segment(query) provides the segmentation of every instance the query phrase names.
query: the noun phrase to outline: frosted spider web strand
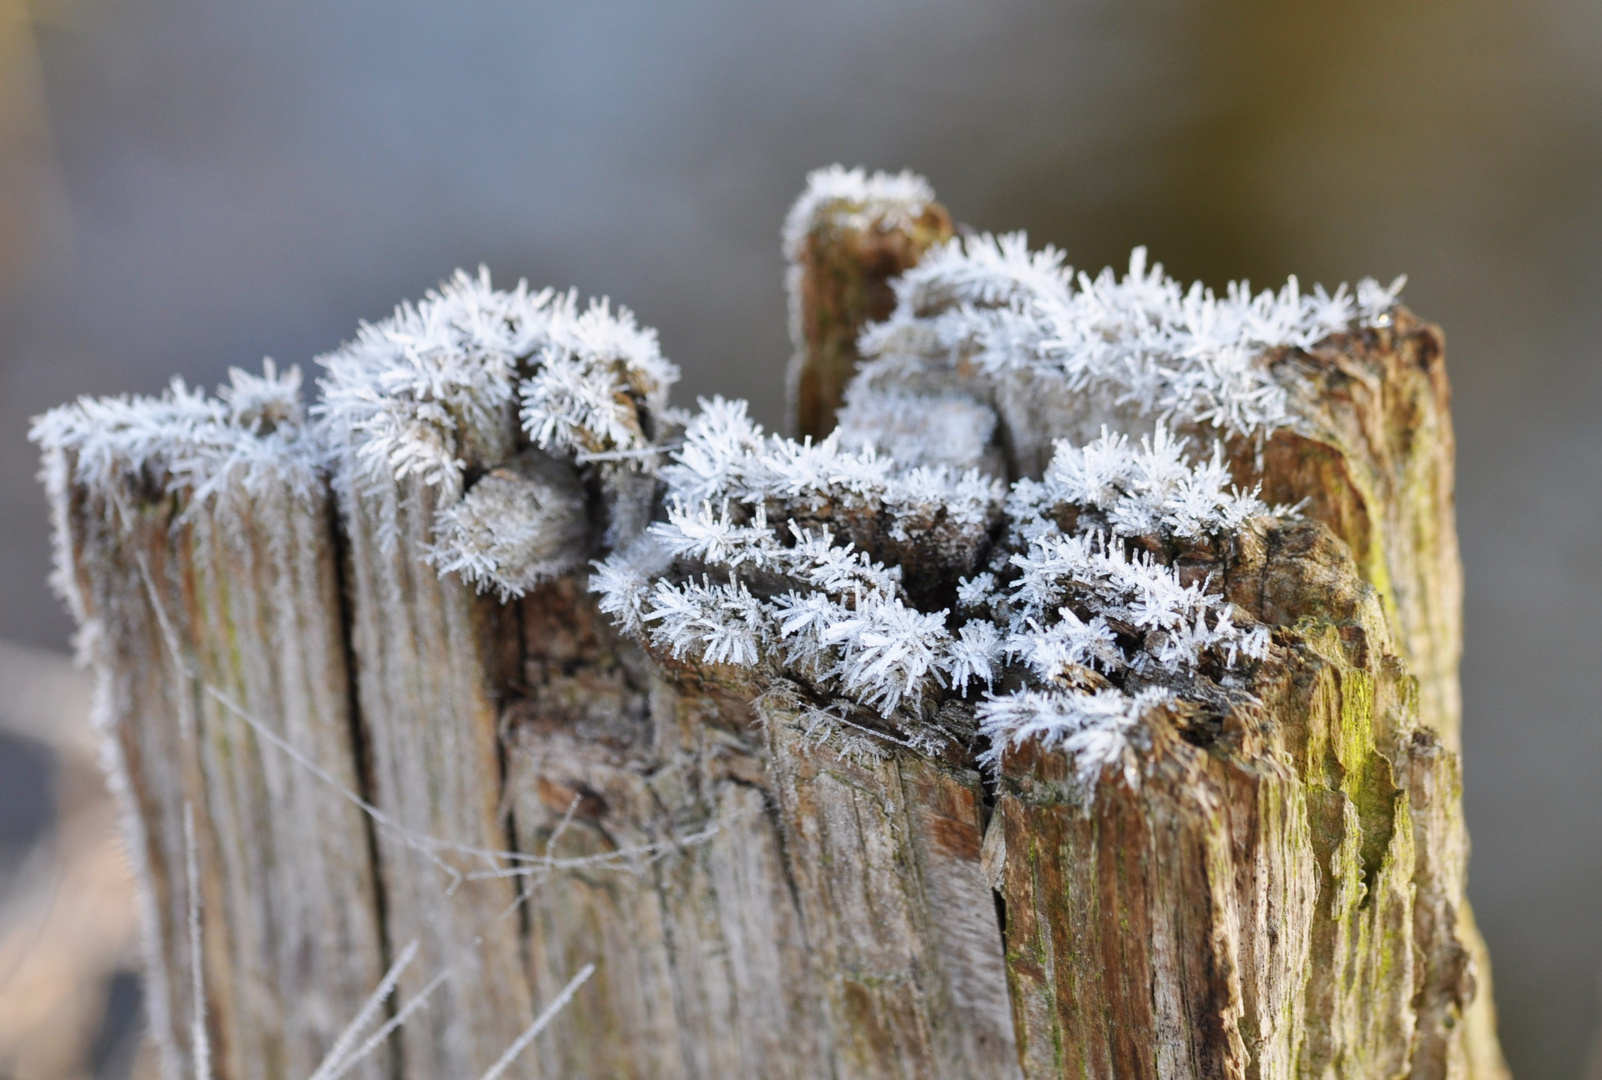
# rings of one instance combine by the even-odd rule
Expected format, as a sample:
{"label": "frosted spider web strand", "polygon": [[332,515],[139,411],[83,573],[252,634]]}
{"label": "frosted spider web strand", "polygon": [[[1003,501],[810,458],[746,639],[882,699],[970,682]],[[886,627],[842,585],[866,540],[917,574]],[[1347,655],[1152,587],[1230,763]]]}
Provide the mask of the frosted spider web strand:
{"label": "frosted spider web strand", "polygon": [[198,853],[192,804],[185,800],[183,822],[187,887],[187,920],[191,970],[192,1018],[191,1037],[193,1074],[196,1080],[213,1080],[210,1043],[206,1023],[207,1006],[202,951],[203,942]]}
{"label": "frosted spider web strand", "polygon": [[527,1046],[533,1041],[566,1006],[580,987],[595,973],[596,965],[590,962],[574,976],[557,996],[539,1015],[535,1020],[506,1050],[500,1058],[483,1074],[480,1080],[498,1080]]}
{"label": "frosted spider web strand", "polygon": [[394,989],[401,975],[414,959],[419,949],[419,940],[413,939],[386,972],[356,1015],[342,1031],[311,1075],[308,1080],[331,1080],[346,1063],[362,1032],[377,1014],[383,1003]]}

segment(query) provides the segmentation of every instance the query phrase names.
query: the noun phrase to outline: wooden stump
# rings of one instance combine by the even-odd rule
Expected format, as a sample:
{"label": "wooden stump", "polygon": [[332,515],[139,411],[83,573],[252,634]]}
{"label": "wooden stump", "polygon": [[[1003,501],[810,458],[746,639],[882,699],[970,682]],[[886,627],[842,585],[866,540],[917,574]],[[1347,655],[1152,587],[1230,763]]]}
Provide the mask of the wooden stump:
{"label": "wooden stump", "polygon": [[[216,1077],[309,1078],[397,958],[413,958],[357,1040],[410,1002],[424,1001],[357,1071],[401,1077],[485,1074],[589,964],[595,973],[511,1066],[510,1075],[582,1077],[1501,1077],[1483,957],[1465,902],[1456,670],[1461,622],[1447,389],[1439,333],[1398,307],[1346,332],[1260,357],[1288,402],[1281,428],[1220,442],[1233,478],[1305,513],[1252,518],[1215,537],[1128,535],[1126,555],[1226,604],[1254,635],[1251,661],[1211,661],[1202,696],[1170,696],[1143,712],[1123,750],[1088,774],[1056,743],[982,736],[985,705],[1033,677],[992,648],[999,675],[931,675],[878,702],[772,636],[693,653],[616,597],[694,585],[736,533],[773,559],[811,543],[889,588],[935,635],[955,635],[970,584],[1020,521],[995,492],[1048,471],[1056,438],[1084,441],[1092,418],[1150,433],[1150,419],[1028,379],[1007,383],[926,332],[958,299],[908,311],[892,281],[954,232],[921,180],[820,173],[786,227],[797,356],[791,379],[799,431],[822,437],[846,401],[841,442],[770,445],[778,461],[879,441],[891,465],[867,452],[829,491],[776,486],[731,517],[727,496],[699,555],[643,556],[642,519],[690,512],[658,495],[670,455],[724,484],[735,466],[688,462],[682,421],[663,411],[668,375],[631,319],[463,279],[402,318],[448,327],[440,347],[385,343],[357,391],[333,360],[322,421],[299,417],[296,379],[237,380],[220,403],[179,391],[158,402],[81,402],[40,421],[66,591],[100,677],[100,710],[145,892],[154,1032],[171,1078],[205,1074],[193,1020],[202,1014]],[[969,467],[967,511],[912,509],[869,491],[879,475],[925,463],[924,486]],[[847,395],[864,324],[892,316],[939,363],[885,361]],[[720,603],[798,595],[777,562],[737,563]],[[899,446],[902,421],[917,431],[919,402],[962,432]],[[587,560],[610,553],[597,575],[636,574],[635,593],[591,586]],[[1106,673],[1071,664],[1058,689],[1107,687]],[[540,412],[588,378],[587,413]],[[383,365],[438,366],[396,392]],[[202,886],[198,908],[185,884],[191,854]],[[347,391],[363,402],[358,421],[338,413]],[[188,948],[197,914],[204,955]]]}

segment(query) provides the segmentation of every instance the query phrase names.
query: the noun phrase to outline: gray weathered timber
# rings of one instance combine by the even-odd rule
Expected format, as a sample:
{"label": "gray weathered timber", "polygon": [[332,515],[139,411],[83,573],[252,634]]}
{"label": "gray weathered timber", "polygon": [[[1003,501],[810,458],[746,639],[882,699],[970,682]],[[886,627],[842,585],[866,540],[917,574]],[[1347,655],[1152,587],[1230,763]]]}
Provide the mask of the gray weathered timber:
{"label": "gray weathered timber", "polygon": [[823,996],[836,1047],[836,1066],[843,1075],[870,1077],[932,1076],[1017,1077],[1006,997],[1006,977],[993,909],[979,866],[984,790],[977,771],[890,744],[881,755],[851,757],[810,734],[796,688],[779,686],[759,702],[782,810],[790,864],[806,923],[814,977]]}
{"label": "gray weathered timber", "polygon": [[[75,454],[62,450],[61,540],[69,546],[73,596],[99,680],[97,716],[108,738],[108,762],[129,814],[129,847],[144,889],[153,1031],[169,1074],[188,1070],[195,1010],[187,922],[185,808],[192,808],[201,885],[207,1030],[217,1074],[254,1080],[309,1075],[378,981],[384,968],[369,837],[363,815],[343,794],[358,789],[330,510],[326,495],[307,491],[271,471],[248,495],[195,498],[189,490],[151,493],[136,471],[88,486],[75,479]],[[378,1078],[390,1071],[386,1052],[357,1065],[351,1076]],[[320,777],[289,757],[285,744],[318,765]]]}
{"label": "gray weathered timber", "polygon": [[350,579],[352,652],[361,719],[371,761],[371,799],[383,816],[377,835],[387,934],[394,949],[418,941],[418,957],[401,982],[403,994],[415,994],[440,973],[448,973],[427,1007],[401,1029],[402,1051],[409,1076],[477,1074],[488,1068],[535,1016],[523,961],[515,881],[495,875],[512,840],[505,823],[497,727],[502,664],[498,606],[453,578],[442,579],[421,557],[430,535],[436,490],[413,478],[379,490],[357,487],[342,499]]}
{"label": "gray weathered timber", "polygon": [[767,788],[760,735],[753,723],[750,686],[713,671],[655,662],[617,635],[580,583],[568,578],[539,587],[519,604],[524,655],[518,695],[503,713],[512,814],[520,850],[559,861],[558,866],[532,866],[524,884],[535,995],[546,1000],[586,961],[598,966],[582,1006],[560,1016],[537,1050],[543,1075],[573,1077],[828,1076],[827,1035],[809,983],[801,916],[788,880],[774,802]]}

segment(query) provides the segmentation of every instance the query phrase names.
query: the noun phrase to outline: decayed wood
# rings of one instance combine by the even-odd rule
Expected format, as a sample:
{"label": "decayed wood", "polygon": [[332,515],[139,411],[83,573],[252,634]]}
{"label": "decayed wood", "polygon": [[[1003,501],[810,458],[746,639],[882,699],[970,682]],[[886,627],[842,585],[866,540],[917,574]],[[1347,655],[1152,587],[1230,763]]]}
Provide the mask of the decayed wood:
{"label": "decayed wood", "polygon": [[1450,750],[1460,750],[1461,570],[1455,524],[1455,446],[1441,330],[1398,308],[1388,326],[1336,337],[1271,361],[1290,388],[1299,431],[1281,430],[1269,438],[1258,463],[1255,448],[1238,446],[1233,466],[1241,481],[1262,482],[1267,500],[1304,505],[1307,515],[1325,523],[1347,543],[1363,577],[1377,589],[1398,648],[1420,686],[1420,714]]}
{"label": "decayed wood", "polygon": [[[74,453],[64,450],[60,539],[70,545],[73,596],[99,676],[98,719],[107,734],[113,781],[128,806],[130,852],[143,881],[153,1032],[170,1076],[189,1071],[195,1008],[186,925],[191,901],[185,882],[185,811],[192,808],[201,885],[207,1029],[216,1072],[238,1078],[308,1077],[383,974],[381,934],[365,819],[341,792],[357,785],[330,508],[325,495],[309,495],[282,477],[270,476],[247,497],[196,498],[188,491],[151,491],[142,471],[132,468],[109,485],[76,482]],[[375,1078],[388,1074],[387,1053],[359,1064],[351,1075]],[[292,745],[325,772],[321,778],[287,756],[281,744]]]}
{"label": "decayed wood", "polygon": [[1392,652],[1376,593],[1361,582],[1343,548],[1319,525],[1249,531],[1213,568],[1236,603],[1273,626],[1286,658],[1262,665],[1245,697],[1210,716],[1174,715],[1154,731],[1138,775],[1109,767],[1088,810],[1074,793],[1060,757],[1027,747],[1007,755],[990,844],[1004,849],[999,873],[1022,1054],[1033,1076],[1464,1076],[1465,1048],[1454,1032],[1473,987],[1455,925],[1464,854],[1455,817],[1456,760],[1417,719],[1414,685]]}
{"label": "decayed wood", "polygon": [[773,777],[782,807],[790,868],[807,927],[812,970],[832,1030],[838,1074],[865,1077],[934,1076],[1017,1077],[1006,991],[1006,979],[993,905],[980,871],[980,841],[985,797],[980,775],[960,760],[940,761],[905,747],[854,759],[810,733],[798,687],[780,685],[760,699]]}
{"label": "decayed wood", "polygon": [[[941,738],[907,741],[903,722],[828,696],[771,657],[745,669],[689,662],[619,634],[574,569],[503,602],[437,569],[440,509],[456,489],[374,471],[355,445],[335,445],[336,515],[323,478],[310,495],[267,487],[221,504],[128,483],[116,508],[62,456],[61,512],[145,867],[161,1038],[173,1078],[190,1071],[183,807],[193,803],[201,842],[209,1022],[218,1077],[304,1078],[399,950],[420,943],[402,998],[445,980],[363,1075],[480,1075],[586,963],[597,972],[517,1064],[524,1075],[591,1077],[1496,1077],[1503,1074],[1464,886],[1456,685],[1460,614],[1447,391],[1438,332],[1398,309],[1391,323],[1273,358],[1297,421],[1262,445],[1234,444],[1231,468],[1277,503],[1307,502],[1306,521],[1258,520],[1224,542],[1177,542],[1158,554],[1192,581],[1208,580],[1273,633],[1269,656],[1205,704],[1167,705],[1144,720],[1130,760],[1103,769],[1091,794],[1061,750],[1014,745],[990,774],[979,768],[973,699],[941,693],[918,720]],[[865,204],[823,201],[791,233],[797,430],[819,436],[832,427],[864,322],[890,312],[889,280],[953,231],[944,209],[929,199],[874,215]],[[621,543],[651,500],[637,473],[573,470],[531,513],[573,513],[528,566],[604,536]],[[973,394],[998,420],[985,467],[1038,476],[1053,437],[1081,433],[1087,409],[1025,384]],[[902,562],[909,590],[924,598],[956,592],[918,552],[941,548],[940,522],[855,522],[827,506],[807,526],[832,523],[876,556]],[[499,399],[463,457],[462,507],[511,505],[523,432]],[[263,724],[325,775],[260,740]],[[337,788],[370,800],[370,823]],[[463,525],[495,536],[493,515]]]}
{"label": "decayed wood", "polygon": [[530,959],[537,996],[546,1000],[585,962],[597,963],[597,974],[580,1007],[562,1015],[538,1048],[542,1076],[587,1077],[821,1076],[829,1074],[827,1033],[808,983],[806,948],[751,707],[752,687],[729,674],[654,661],[617,635],[579,582],[568,577],[543,586],[519,603],[523,661],[517,691],[503,714],[511,813],[521,851],[587,865],[538,871],[525,882]]}
{"label": "decayed wood", "polygon": [[[1231,469],[1245,487],[1260,483],[1267,502],[1301,506],[1308,517],[1326,525],[1350,548],[1361,578],[1373,586],[1395,650],[1418,685],[1418,719],[1450,756],[1460,753],[1461,704],[1458,673],[1462,636],[1462,577],[1455,522],[1455,448],[1442,332],[1399,307],[1379,326],[1327,339],[1308,350],[1285,349],[1267,363],[1290,393],[1292,424],[1272,434],[1263,446],[1243,437],[1232,442]],[[1054,386],[1026,377],[975,396],[989,399],[999,416],[997,440],[1006,449],[1010,474],[1038,476],[1047,463],[1053,438],[1090,439],[1114,402],[1069,400]],[[1447,1033],[1460,1042],[1470,1075],[1491,1080],[1508,1074],[1497,1043],[1488,956],[1459,882],[1451,905],[1436,917],[1456,920],[1455,934],[1470,957],[1467,985],[1479,987],[1458,1003],[1468,1012],[1461,1029]],[[792,270],[792,306],[803,296],[827,296],[815,269],[852,257],[848,243],[830,248],[834,233],[820,226],[805,261]],[[858,335],[868,321],[844,305],[825,320],[842,337]],[[1457,801],[1452,801],[1452,823],[1433,838],[1453,851],[1466,848]],[[827,367],[827,354],[808,338],[797,338],[800,363]],[[958,368],[956,383],[979,382],[978,372]],[[827,424],[808,433],[827,434]]]}

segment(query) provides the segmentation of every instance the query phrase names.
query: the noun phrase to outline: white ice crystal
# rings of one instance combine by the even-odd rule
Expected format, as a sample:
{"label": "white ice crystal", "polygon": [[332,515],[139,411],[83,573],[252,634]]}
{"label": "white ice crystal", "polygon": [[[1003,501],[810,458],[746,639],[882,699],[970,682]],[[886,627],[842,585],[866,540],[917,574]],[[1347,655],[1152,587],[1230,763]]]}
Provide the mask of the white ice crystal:
{"label": "white ice crystal", "polygon": [[824,211],[840,227],[862,228],[876,222],[887,230],[897,228],[920,216],[934,199],[934,192],[927,180],[909,171],[893,174],[878,172],[868,175],[863,168],[847,169],[837,164],[810,172],[804,190],[787,215],[783,229],[783,248],[786,258],[792,262],[799,258],[807,235]]}
{"label": "white ice crystal", "polygon": [[1239,492],[1223,459],[1223,446],[1214,440],[1210,457],[1198,462],[1186,457],[1187,440],[1177,439],[1160,423],[1153,434],[1132,445],[1126,435],[1111,433],[1104,427],[1099,438],[1081,447],[1060,439],[1039,487],[1026,487],[1027,497],[1043,501],[1032,511],[1037,514],[1054,504],[1068,504],[1102,513],[1111,532],[1122,536],[1163,535],[1190,540],[1233,533],[1247,521],[1271,511],[1258,497],[1258,490]]}
{"label": "white ice crystal", "polygon": [[970,397],[953,394],[926,394],[897,390],[881,390],[867,383],[857,382],[847,388],[845,404],[838,413],[836,430],[842,450],[859,451],[871,448],[892,453],[897,460],[908,464],[943,465],[964,469],[980,465],[990,445],[997,421],[994,410]]}
{"label": "white ice crystal", "polygon": [[1045,746],[1058,748],[1073,761],[1078,779],[1087,790],[1093,791],[1104,767],[1122,763],[1126,785],[1136,786],[1139,777],[1132,759],[1125,753],[1146,715],[1172,698],[1161,690],[1148,690],[1132,695],[1115,690],[1057,692],[1026,690],[1009,695],[988,698],[977,708],[981,732],[990,738],[990,749],[981,757],[984,763],[997,768],[1005,751],[1035,739]]}
{"label": "white ice crystal", "polygon": [[1002,498],[1001,486],[975,469],[959,470],[943,466],[909,466],[870,447],[847,451],[836,433],[819,442],[792,440],[768,435],[748,417],[745,401],[702,400],[702,411],[687,425],[682,445],[660,472],[671,497],[689,505],[727,498],[753,506],[775,499],[799,505],[833,501],[852,508],[881,508],[894,522],[920,509],[940,508],[949,520],[962,524],[979,524],[992,517]]}
{"label": "white ice crystal", "polygon": [[[1267,654],[1264,628],[1242,625],[1233,607],[1204,581],[1182,582],[1177,571],[1141,544],[1210,543],[1270,510],[1253,494],[1234,491],[1219,457],[1193,464],[1165,427],[1138,444],[1110,433],[1085,448],[1062,443],[1043,480],[1015,482],[1001,518],[1001,485],[976,473],[906,464],[867,448],[847,452],[836,438],[800,443],[768,435],[749,419],[744,403],[713,399],[686,426],[683,442],[660,472],[666,488],[666,514],[640,543],[599,563],[591,584],[619,624],[677,657],[740,665],[812,684],[820,692],[870,707],[903,727],[942,695],[996,686],[1010,670],[1032,708],[1050,706],[1051,720],[1027,717],[1008,695],[988,699],[981,712],[1000,746],[1044,732],[1078,760],[1101,761],[1149,702],[1108,679],[1182,686],[1210,661],[1229,667]],[[912,537],[907,521],[965,522],[981,550],[1004,524],[988,570],[941,568],[947,580],[957,579],[956,608],[921,603],[884,553]],[[1098,679],[1103,686],[1082,710],[1074,703]],[[1093,718],[1070,732],[1068,719],[1080,715]]]}
{"label": "white ice crystal", "polygon": [[286,483],[299,494],[310,496],[319,484],[320,447],[305,426],[300,396],[301,374],[297,366],[281,372],[267,359],[260,377],[235,368],[214,398],[175,379],[159,397],[84,397],[34,418],[29,436],[50,459],[70,454],[74,482],[107,495],[129,482],[152,485],[158,493],[186,491],[194,502],[224,490],[254,493],[263,482]]}
{"label": "white ice crystal", "polygon": [[[666,487],[667,517],[649,529],[659,565],[668,559],[688,568],[685,575],[637,570],[648,557],[638,546],[599,563],[592,585],[601,595],[603,608],[675,655],[722,663],[750,663],[779,657],[823,686],[888,715],[959,674],[963,678],[987,678],[986,661],[1000,646],[969,633],[962,641],[963,659],[946,653],[953,640],[944,611],[922,612],[907,597],[898,567],[888,567],[837,530],[888,519],[893,525],[882,538],[887,544],[924,542],[927,537],[897,534],[894,523],[937,517],[948,543],[942,551],[960,551],[965,537],[976,552],[1001,508],[1003,488],[981,474],[938,467],[908,467],[870,450],[844,451],[836,438],[800,443],[766,434],[748,418],[745,403],[713,399],[686,427],[683,443],[660,473]],[[836,521],[813,524],[821,514]]]}
{"label": "white ice crystal", "polygon": [[678,369],[660,355],[654,331],[638,327],[631,313],[599,301],[580,311],[576,292],[530,291],[524,281],[511,290],[493,289],[487,269],[472,277],[460,271],[417,304],[403,303],[388,320],[362,324],[354,341],[318,360],[326,369],[318,412],[330,422],[337,443],[349,448],[364,479],[382,484],[416,473],[428,484],[458,490],[469,461],[490,467],[511,456],[516,432],[507,419],[517,402],[526,436],[539,448],[565,452],[639,450],[649,438],[640,412],[663,407]]}
{"label": "white ice crystal", "polygon": [[1261,436],[1291,421],[1286,392],[1263,361],[1268,352],[1284,347],[1308,348],[1332,334],[1386,321],[1404,281],[1400,277],[1387,288],[1365,279],[1354,292],[1343,285],[1331,294],[1320,286],[1305,294],[1293,276],[1281,290],[1253,293],[1245,282],[1230,284],[1221,296],[1197,283],[1186,290],[1147,260],[1144,247],[1133,251],[1127,274],[1074,275],[1054,248],[1031,253],[1023,233],[957,238],[930,253],[896,282],[897,308],[886,321],[865,329],[860,344],[864,356],[894,358],[911,354],[939,364],[965,360],[994,381],[1022,373],[1056,379],[1070,394],[1101,393],[1138,415],[1163,416],[1180,425],[1207,424],[1225,433]]}
{"label": "white ice crystal", "polygon": [[494,591],[504,600],[521,595],[540,582],[583,565],[586,523],[583,493],[572,470],[563,463],[534,457],[539,451],[530,451],[511,467],[497,469],[480,479],[461,499],[440,509],[435,521],[435,539],[426,556],[441,574],[454,573],[482,592]]}
{"label": "white ice crystal", "polygon": [[179,495],[185,504],[184,516],[225,499],[227,506],[215,516],[223,527],[243,519],[253,501],[270,495],[311,502],[322,494],[324,450],[306,424],[300,399],[301,375],[296,366],[282,372],[266,359],[260,377],[236,368],[214,398],[176,380],[158,397],[84,397],[34,418],[29,437],[42,449],[42,477],[50,503],[54,538],[53,586],[84,624],[89,612],[72,569],[72,505],[77,493],[88,493],[117,529],[126,527],[142,502]]}
{"label": "white ice crystal", "polygon": [[[679,371],[660,354],[655,331],[638,325],[631,312],[600,299],[581,308],[576,292],[530,291],[525,281],[510,290],[494,289],[486,269],[474,277],[460,271],[417,304],[401,304],[389,319],[360,326],[356,339],[318,361],[326,368],[318,411],[340,461],[335,477],[344,498],[364,493],[387,504],[399,498],[397,485],[412,475],[436,490],[434,536],[427,553],[438,569],[506,597],[522,595],[534,583],[572,565],[566,540],[583,526],[583,504],[496,481],[476,497],[468,485],[530,446],[596,471],[608,503],[607,543],[622,544],[635,532],[648,508],[653,481],[634,478],[652,467],[670,388]],[[381,542],[395,544],[394,514],[385,513]]]}

